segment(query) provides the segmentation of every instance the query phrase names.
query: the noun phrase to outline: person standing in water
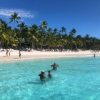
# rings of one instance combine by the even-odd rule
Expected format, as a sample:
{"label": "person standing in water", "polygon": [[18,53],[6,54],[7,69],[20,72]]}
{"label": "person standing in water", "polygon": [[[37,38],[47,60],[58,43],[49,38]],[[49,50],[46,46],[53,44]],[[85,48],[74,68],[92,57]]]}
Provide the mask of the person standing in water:
{"label": "person standing in water", "polygon": [[94,57],[95,59],[95,55],[94,53]]}
{"label": "person standing in water", "polygon": [[40,79],[41,81],[45,81],[46,76],[45,78],[45,72],[43,71],[41,71],[40,75],[39,73]]}
{"label": "person standing in water", "polygon": [[53,70],[57,70],[58,64],[55,63],[51,65],[52,69]]}
{"label": "person standing in water", "polygon": [[48,78],[52,78],[51,71],[49,69],[48,74]]}

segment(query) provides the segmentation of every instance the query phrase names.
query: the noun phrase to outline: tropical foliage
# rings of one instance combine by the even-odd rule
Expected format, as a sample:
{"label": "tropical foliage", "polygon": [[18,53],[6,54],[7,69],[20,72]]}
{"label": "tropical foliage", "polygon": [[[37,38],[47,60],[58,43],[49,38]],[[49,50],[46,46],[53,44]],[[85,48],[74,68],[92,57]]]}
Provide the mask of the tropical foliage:
{"label": "tropical foliage", "polygon": [[[0,18],[0,44],[1,48],[5,48],[6,49],[11,48],[16,49],[20,48],[21,49],[25,48],[24,49],[28,48],[40,50],[44,49],[49,50],[67,50],[69,49],[74,50],[80,49],[87,50],[89,49],[98,50],[100,49],[100,39],[94,38],[96,37],[91,37],[87,34],[86,36],[77,35],[76,33],[77,33],[76,29],[74,28],[69,32],[68,33],[65,27],[61,27],[61,28],[59,31],[57,28],[53,28],[55,29],[49,27],[47,21],[44,21],[39,25],[34,24],[31,26],[30,27],[28,26],[23,22],[21,22],[21,18],[17,13],[13,13],[10,18],[10,23],[8,24]],[[9,25],[12,21],[18,25],[14,28]]]}

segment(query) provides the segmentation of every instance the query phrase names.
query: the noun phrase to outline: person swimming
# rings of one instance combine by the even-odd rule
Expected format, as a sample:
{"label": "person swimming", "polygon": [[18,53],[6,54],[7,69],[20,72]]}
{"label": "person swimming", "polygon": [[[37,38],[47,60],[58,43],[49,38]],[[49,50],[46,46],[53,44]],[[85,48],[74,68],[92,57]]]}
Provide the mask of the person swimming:
{"label": "person swimming", "polygon": [[57,70],[58,64],[55,63],[51,65],[52,69],[53,70]]}
{"label": "person swimming", "polygon": [[48,78],[52,78],[51,71],[49,69],[48,74]]}
{"label": "person swimming", "polygon": [[41,71],[40,75],[39,73],[40,79],[41,81],[45,81],[46,76],[45,78],[45,72]]}

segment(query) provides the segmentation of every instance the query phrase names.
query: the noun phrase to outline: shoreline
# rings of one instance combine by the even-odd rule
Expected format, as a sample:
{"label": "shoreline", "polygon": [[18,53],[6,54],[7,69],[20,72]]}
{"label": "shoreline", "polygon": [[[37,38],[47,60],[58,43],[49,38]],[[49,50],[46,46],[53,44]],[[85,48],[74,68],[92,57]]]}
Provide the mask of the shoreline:
{"label": "shoreline", "polygon": [[64,51],[60,52],[56,51],[58,52],[50,51],[35,51],[35,50],[30,52],[26,51],[21,51],[22,56],[20,59],[18,56],[18,50],[13,50],[9,53],[11,53],[11,56],[6,56],[6,52],[0,52],[0,62],[4,62],[17,61],[30,60],[34,59],[32,60],[39,59],[54,58],[67,58],[72,57],[70,58],[74,57],[78,58],[76,57],[93,57],[94,53],[97,55],[95,56],[100,56],[100,52],[96,52],[90,50],[82,51],[83,50],[75,51]]}

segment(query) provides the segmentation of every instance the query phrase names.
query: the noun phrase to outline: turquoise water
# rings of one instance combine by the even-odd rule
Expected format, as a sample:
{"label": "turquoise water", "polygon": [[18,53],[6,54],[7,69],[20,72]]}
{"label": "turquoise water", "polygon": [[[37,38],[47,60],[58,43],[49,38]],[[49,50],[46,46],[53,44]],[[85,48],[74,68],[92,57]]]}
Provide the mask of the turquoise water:
{"label": "turquoise water", "polygon": [[[92,58],[71,58],[51,59],[47,59],[31,61],[15,62],[8,63],[4,64],[5,63],[0,63],[0,100],[100,100],[100,57],[95,58],[95,59],[91,57]],[[54,61],[59,64],[59,67],[57,71],[53,71],[52,74],[53,78],[51,80],[47,80],[45,83],[41,83],[38,76],[41,70],[49,70],[50,68],[50,66]]]}

